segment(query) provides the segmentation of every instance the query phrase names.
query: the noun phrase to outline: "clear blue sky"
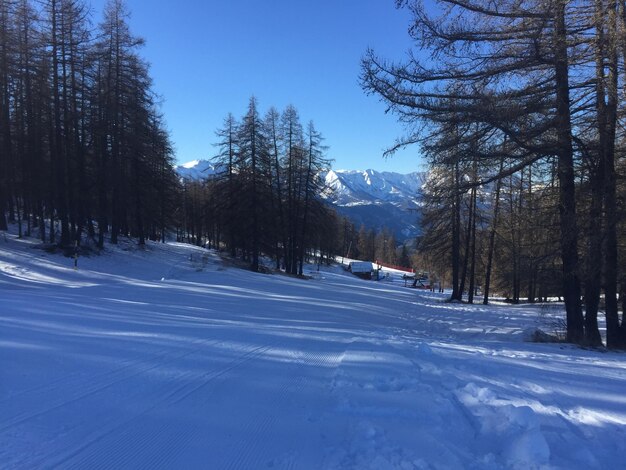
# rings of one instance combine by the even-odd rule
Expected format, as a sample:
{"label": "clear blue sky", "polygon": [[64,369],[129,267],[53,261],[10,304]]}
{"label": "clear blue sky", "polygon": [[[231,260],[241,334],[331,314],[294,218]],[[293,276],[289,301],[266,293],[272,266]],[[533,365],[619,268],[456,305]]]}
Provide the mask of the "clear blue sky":
{"label": "clear blue sky", "polygon": [[[369,45],[383,57],[403,59],[411,43],[407,31],[410,19],[408,11],[396,9],[392,0],[127,0],[132,31],[147,40],[142,55],[150,62],[155,91],[164,97],[163,110],[180,163],[215,155],[215,133],[229,111],[238,117],[244,115],[250,95],[256,95],[263,113],[271,104],[280,110],[292,103],[299,111],[303,124],[312,119],[325,138],[335,169],[375,169],[383,171],[411,172],[420,169],[422,164],[416,147],[384,160],[381,152],[403,133],[403,128],[375,96],[366,96],[359,86],[360,59]],[[92,0],[95,24],[100,21],[103,0]]]}

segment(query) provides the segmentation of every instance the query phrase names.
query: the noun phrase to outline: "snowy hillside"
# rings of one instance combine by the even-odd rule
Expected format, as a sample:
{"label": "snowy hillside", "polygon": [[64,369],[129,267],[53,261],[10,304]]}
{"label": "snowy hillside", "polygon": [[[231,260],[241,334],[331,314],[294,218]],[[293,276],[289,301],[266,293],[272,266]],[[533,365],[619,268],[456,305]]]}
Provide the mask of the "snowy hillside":
{"label": "snowy hillside", "polygon": [[143,251],[128,243],[97,256],[80,258],[78,271],[72,270],[72,260],[44,251],[35,241],[0,235],[0,463],[7,469],[61,468],[362,469],[601,469],[622,467],[626,446],[626,363],[622,354],[580,350],[565,345],[524,343],[522,331],[540,321],[536,306],[474,306],[444,303],[442,296],[403,287],[403,282],[365,282],[334,266],[314,273],[310,280],[242,271],[223,264],[215,253],[183,244],[149,244]]}

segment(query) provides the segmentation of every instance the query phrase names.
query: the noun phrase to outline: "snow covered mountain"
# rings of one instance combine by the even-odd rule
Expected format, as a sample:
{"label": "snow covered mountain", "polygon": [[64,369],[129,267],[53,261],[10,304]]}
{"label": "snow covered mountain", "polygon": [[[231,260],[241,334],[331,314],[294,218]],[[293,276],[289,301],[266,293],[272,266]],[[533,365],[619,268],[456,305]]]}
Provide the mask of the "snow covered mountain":
{"label": "snow covered mountain", "polygon": [[329,201],[336,205],[348,207],[362,205],[389,203],[403,209],[413,209],[419,206],[420,194],[423,174],[418,172],[403,174],[391,172],[380,172],[369,169],[364,171],[346,170],[330,170],[324,176],[325,182],[330,191],[326,193]]}
{"label": "snow covered mountain", "polygon": [[[386,228],[393,232],[399,242],[415,236],[419,233],[417,209],[420,205],[422,184],[425,174],[420,172],[404,174],[392,172],[382,172],[369,169],[364,171],[356,170],[330,170],[320,175],[326,183],[326,190],[322,196],[342,214],[351,219],[358,228],[362,223],[366,228],[380,230]],[[175,167],[181,177],[196,180],[213,176],[220,171],[219,167],[207,160],[195,160]]]}
{"label": "snow covered mountain", "polygon": [[420,205],[424,173],[416,172],[405,174],[390,172],[380,172],[370,169],[365,171],[343,170],[330,170],[323,176],[327,187],[324,197],[337,208],[340,213],[350,218],[359,227],[362,223],[365,227],[380,230],[385,227],[391,230],[399,241],[414,237],[419,233],[417,209]]}
{"label": "snow covered mountain", "polygon": [[193,180],[201,180],[213,176],[220,171],[219,166],[215,165],[207,160],[194,160],[175,167],[175,168],[180,177],[183,178]]}

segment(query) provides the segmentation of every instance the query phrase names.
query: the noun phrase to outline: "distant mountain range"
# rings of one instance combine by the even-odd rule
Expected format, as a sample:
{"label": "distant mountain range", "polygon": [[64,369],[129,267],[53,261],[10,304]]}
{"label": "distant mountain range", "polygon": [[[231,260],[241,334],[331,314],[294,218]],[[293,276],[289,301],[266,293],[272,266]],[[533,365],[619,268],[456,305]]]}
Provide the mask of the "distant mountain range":
{"label": "distant mountain range", "polygon": [[363,171],[349,170],[331,170],[323,175],[328,189],[323,196],[336,207],[339,213],[351,219],[359,227],[362,223],[365,227],[380,230],[386,227],[395,234],[397,241],[403,241],[419,234],[418,209],[420,205],[421,195],[424,173],[416,172],[405,174],[390,172],[380,172],[371,169]]}
{"label": "distant mountain range", "polygon": [[219,166],[215,165],[207,160],[194,160],[175,167],[176,171],[181,178],[186,178],[192,180],[199,180],[211,177],[220,172]]}
{"label": "distant mountain range", "polygon": [[[352,220],[358,228],[362,223],[365,227],[379,230],[386,228],[393,232],[400,243],[419,234],[418,210],[421,199],[421,189],[425,173],[417,172],[403,174],[392,172],[380,172],[370,169],[365,171],[349,170],[330,170],[320,175],[324,179],[327,188],[322,197],[337,208],[338,212]],[[181,177],[196,180],[210,177],[220,172],[219,167],[206,160],[195,160],[175,168]]]}

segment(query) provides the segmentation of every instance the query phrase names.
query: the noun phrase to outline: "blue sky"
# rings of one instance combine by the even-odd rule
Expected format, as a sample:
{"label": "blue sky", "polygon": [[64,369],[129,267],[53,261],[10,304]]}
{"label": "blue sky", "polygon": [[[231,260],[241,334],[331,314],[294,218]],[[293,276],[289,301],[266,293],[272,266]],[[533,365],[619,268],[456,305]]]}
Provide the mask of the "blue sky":
{"label": "blue sky", "polygon": [[[155,90],[164,97],[163,109],[179,163],[215,155],[215,133],[229,111],[239,118],[244,114],[251,94],[256,96],[263,112],[273,105],[280,110],[292,103],[299,111],[303,124],[312,119],[325,138],[335,169],[369,169],[406,172],[419,170],[423,165],[416,147],[384,160],[381,153],[404,131],[393,115],[385,114],[385,107],[375,96],[366,96],[359,86],[360,59],[368,47],[372,47],[383,57],[403,59],[411,43],[407,31],[410,19],[408,11],[395,9],[393,0],[266,0],[127,0],[132,31],[147,40],[142,54],[150,63]],[[103,0],[93,0],[94,22],[99,22]]]}

